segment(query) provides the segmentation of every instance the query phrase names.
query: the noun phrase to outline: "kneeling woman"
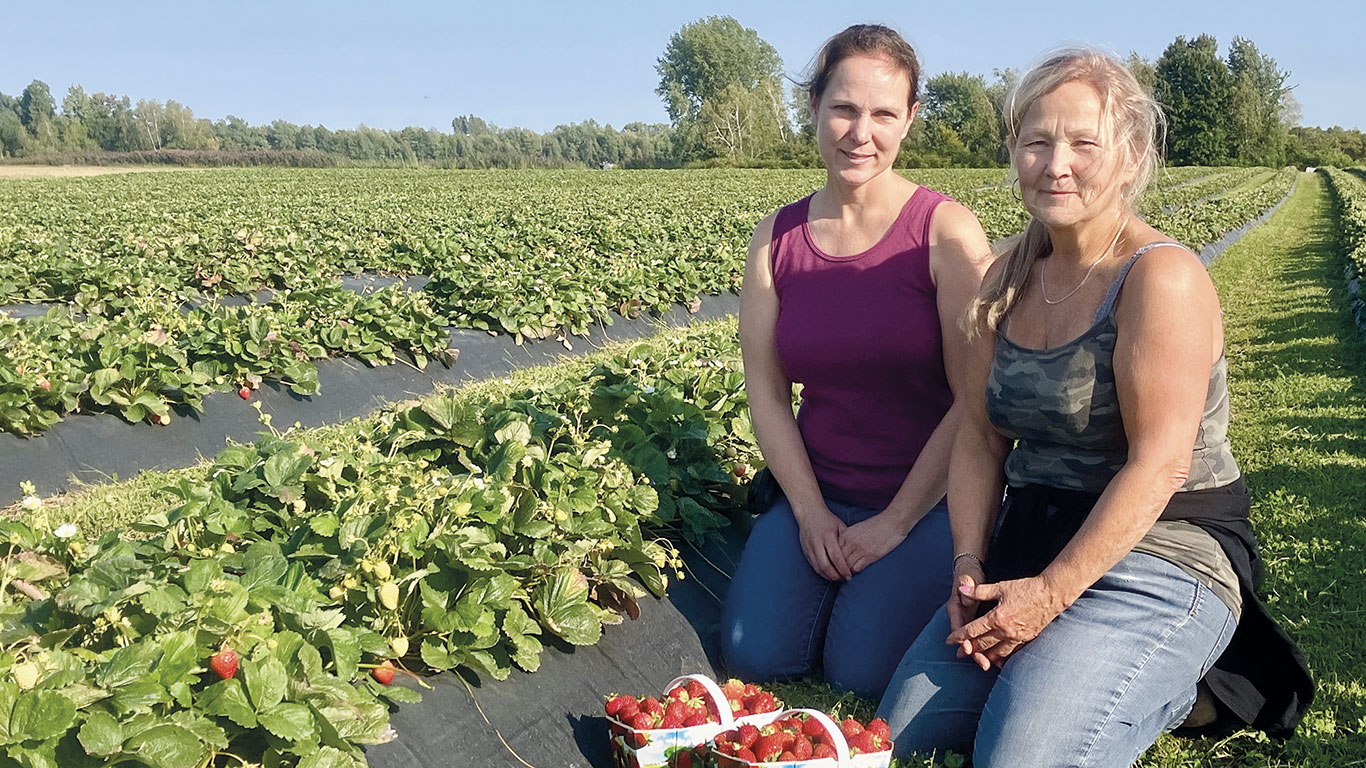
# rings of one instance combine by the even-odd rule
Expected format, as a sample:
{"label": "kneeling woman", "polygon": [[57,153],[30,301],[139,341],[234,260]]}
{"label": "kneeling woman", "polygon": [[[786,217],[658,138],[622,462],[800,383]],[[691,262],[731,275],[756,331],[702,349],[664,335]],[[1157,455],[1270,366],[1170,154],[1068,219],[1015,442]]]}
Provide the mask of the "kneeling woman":
{"label": "kneeling woman", "polygon": [[[877,698],[905,650],[942,600],[951,576],[951,549],[946,508],[947,460],[961,409],[955,397],[967,342],[957,320],[978,288],[990,251],[979,223],[966,208],[893,172],[893,162],[916,114],[918,66],[914,52],[900,36],[885,27],[859,25],[832,37],[818,59],[809,91],[819,149],[828,174],[824,188],[764,219],[753,236],[741,299],[740,332],[751,413],[760,447],[784,494],[756,521],[726,599],[721,629],[723,658],[732,675],[760,681],[806,674],[820,666],[833,685]],[[804,384],[799,417],[792,414],[793,382]]]}
{"label": "kneeling woman", "polygon": [[1238,653],[1229,675],[1208,677],[1221,702],[1210,711],[1275,731],[1294,727],[1313,690],[1293,648],[1258,605],[1251,584],[1257,549],[1247,522],[1248,497],[1227,438],[1229,410],[1221,314],[1215,289],[1199,258],[1138,218],[1135,205],[1156,165],[1161,110],[1121,63],[1097,50],[1070,49],[1049,57],[1022,77],[1008,101],[1008,139],[1022,202],[1032,216],[1028,227],[989,272],[967,322],[974,337],[966,391],[979,394],[968,403],[953,453],[949,496],[955,552],[955,585],[947,606],[913,642],[880,705],[901,754],[972,746],[975,766],[1128,766],[1163,732],[1184,723],[1197,699],[1197,686],[1239,631]]}

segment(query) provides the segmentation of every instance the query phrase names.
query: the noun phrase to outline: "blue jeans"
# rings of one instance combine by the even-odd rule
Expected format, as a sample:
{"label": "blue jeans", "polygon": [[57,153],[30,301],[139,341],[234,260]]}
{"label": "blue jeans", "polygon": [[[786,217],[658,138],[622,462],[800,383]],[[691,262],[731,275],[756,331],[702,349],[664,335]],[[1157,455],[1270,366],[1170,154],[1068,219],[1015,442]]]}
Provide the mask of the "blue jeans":
{"label": "blue jeans", "polygon": [[950,630],[946,611],[940,610],[904,656],[881,703],[879,715],[889,721],[897,755],[971,749],[975,768],[1071,766],[1129,766],[1163,733],[1181,724],[1196,699],[1196,684],[1230,641],[1236,622],[1229,608],[1214,594],[1175,565],[1148,554],[1130,553],[1033,639],[1010,656],[1001,670],[983,671],[944,642]]}
{"label": "blue jeans", "polygon": [[[827,580],[812,569],[803,552],[793,511],[786,499],[781,497],[769,511],[757,517],[726,597],[721,620],[721,651],[729,674],[748,681],[771,681],[806,675],[823,665],[825,678],[835,686],[874,700],[880,697],[900,658],[945,598],[951,583],[952,556],[947,507],[942,504],[931,509],[896,548],[845,582]],[[849,526],[881,512],[825,500],[829,510]]]}

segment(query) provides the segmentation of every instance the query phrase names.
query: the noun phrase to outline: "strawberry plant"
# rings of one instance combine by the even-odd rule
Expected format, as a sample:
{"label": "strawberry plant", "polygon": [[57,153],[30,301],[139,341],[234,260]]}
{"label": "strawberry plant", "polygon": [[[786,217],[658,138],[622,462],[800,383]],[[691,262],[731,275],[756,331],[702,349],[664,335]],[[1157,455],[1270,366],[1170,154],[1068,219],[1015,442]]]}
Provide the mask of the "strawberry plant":
{"label": "strawberry plant", "polygon": [[0,568],[24,590],[0,596],[0,701],[10,718],[0,753],[27,766],[91,766],[135,760],[159,768],[256,763],[275,766],[363,766],[362,746],[390,740],[389,707],[419,696],[392,676],[408,667],[429,671],[456,668],[502,680],[515,667],[535,672],[548,636],[576,645],[595,643],[606,625],[639,613],[638,597],[663,593],[680,563],[672,541],[708,536],[744,503],[730,466],[755,457],[734,341],[698,334],[659,353],[642,344],[596,367],[582,380],[517,392],[481,403],[438,397],[378,416],[342,453],[325,452],[289,434],[268,434],[253,446],[233,446],[218,454],[206,480],[183,480],[170,490],[179,503],[125,531],[85,541],[68,525],[53,529],[36,497],[27,521],[0,521]]}

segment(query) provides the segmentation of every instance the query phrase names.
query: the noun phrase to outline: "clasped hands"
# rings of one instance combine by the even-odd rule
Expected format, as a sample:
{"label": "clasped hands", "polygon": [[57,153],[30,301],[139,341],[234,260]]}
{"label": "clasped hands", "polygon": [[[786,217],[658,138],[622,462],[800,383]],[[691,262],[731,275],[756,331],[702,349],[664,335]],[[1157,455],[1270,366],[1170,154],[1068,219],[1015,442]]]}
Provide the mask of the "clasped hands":
{"label": "clasped hands", "polygon": [[888,514],[882,513],[853,525],[847,525],[828,510],[822,510],[798,519],[801,546],[808,562],[817,573],[831,581],[847,580],[893,550],[907,535]]}
{"label": "clasped hands", "polygon": [[[948,603],[948,614],[952,631],[946,639],[947,644],[958,646],[959,658],[969,657],[985,671],[992,666],[1001,667],[1009,656],[1020,647],[1035,638],[1067,606],[1042,576],[984,584],[984,575],[974,563],[956,571],[954,589]],[[998,601],[994,608],[979,618],[974,618],[980,601]]]}

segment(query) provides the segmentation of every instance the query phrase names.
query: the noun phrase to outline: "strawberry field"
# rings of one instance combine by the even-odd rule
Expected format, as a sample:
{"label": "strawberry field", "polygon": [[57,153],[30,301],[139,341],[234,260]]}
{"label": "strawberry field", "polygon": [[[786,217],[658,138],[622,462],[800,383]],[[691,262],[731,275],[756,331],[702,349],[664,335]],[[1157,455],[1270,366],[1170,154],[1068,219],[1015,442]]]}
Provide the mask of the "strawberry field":
{"label": "strawberry field", "polygon": [[[609,351],[538,374],[405,404],[330,431],[268,431],[254,445],[229,447],[199,467],[153,478],[113,508],[98,489],[72,504],[30,496],[0,523],[5,589],[0,609],[0,766],[363,766],[367,747],[391,741],[393,709],[419,699],[417,675],[450,669],[478,682],[537,672],[546,658],[595,644],[685,576],[681,551],[725,532],[744,510],[744,479],[759,459],[748,417],[734,324],[722,321]],[[444,365],[448,326],[566,340],[590,325],[736,288],[750,229],[761,215],[817,186],[819,175],[792,171],[470,174],[375,171],[226,171],[0,184],[0,304],[49,304],[41,317],[0,317],[0,416],[7,431],[35,434],[76,411],[110,411],[131,420],[158,420],[195,409],[206,393],[277,379],[305,394],[316,389],[315,364],[328,356]],[[1186,168],[1168,170],[1143,204],[1149,220],[1197,248],[1256,217],[1287,196],[1298,176],[1291,170]],[[913,173],[973,207],[994,240],[1022,221],[1000,170]],[[1278,425],[1249,433],[1258,404],[1237,397],[1234,407],[1254,490],[1300,513],[1312,485],[1267,488],[1260,453],[1295,439]],[[1266,540],[1279,606],[1296,632],[1315,599],[1296,573],[1315,557],[1276,535]],[[1317,711],[1305,730],[1358,733],[1360,670],[1349,666],[1329,709]],[[1203,756],[1162,741],[1155,765],[1214,765],[1233,754],[1260,763],[1262,745],[1243,735]],[[341,276],[428,276],[425,288],[354,292]],[[791,706],[824,706],[828,693],[801,684],[780,688]],[[1230,358],[1249,354],[1231,300]],[[1339,196],[1366,185],[1356,177],[1333,175]],[[834,704],[867,719],[868,703],[834,697]],[[1311,639],[1311,662],[1326,664],[1329,642]],[[1328,481],[1337,499],[1359,492]],[[1339,579],[1326,577],[1311,589],[1331,590]],[[1307,363],[1268,362],[1284,372]]]}
{"label": "strawberry field", "polygon": [[[263,379],[275,380],[303,396],[318,392],[316,361],[341,355],[372,363],[449,364],[447,327],[481,329],[525,339],[571,339],[597,323],[674,306],[738,288],[749,233],[762,215],[818,186],[819,173],[799,171],[498,172],[256,170],[126,175],[88,179],[0,180],[0,306],[11,310],[0,314],[0,431],[38,434],[73,412],[106,411],[133,422],[167,423],[202,408],[205,393],[257,387]],[[1144,209],[1155,223],[1197,248],[1260,214],[1288,192],[1292,174],[1264,169],[1179,169],[1168,170]],[[976,211],[993,240],[1019,229],[1024,216],[999,170],[915,171],[914,178],[956,197]],[[416,291],[393,285],[356,293],[341,280],[353,276],[421,276],[429,281]]]}

